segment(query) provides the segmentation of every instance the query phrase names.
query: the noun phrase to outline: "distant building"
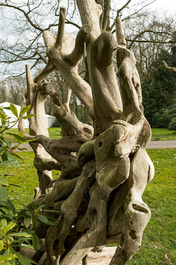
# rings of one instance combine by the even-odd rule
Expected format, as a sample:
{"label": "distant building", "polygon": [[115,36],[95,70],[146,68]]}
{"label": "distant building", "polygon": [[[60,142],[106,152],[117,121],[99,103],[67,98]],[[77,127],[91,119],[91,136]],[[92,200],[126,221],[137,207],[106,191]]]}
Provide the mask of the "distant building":
{"label": "distant building", "polygon": [[[52,126],[54,122],[55,122],[56,118],[50,115],[46,114],[45,117],[46,115],[47,128],[53,127]],[[15,116],[10,110],[4,109],[5,114],[9,116],[10,117],[11,117],[10,121],[13,122],[11,121],[16,121],[16,117]],[[4,103],[0,103],[0,107],[9,107],[10,105],[10,103],[8,102],[2,102]],[[28,120],[25,119],[24,122],[24,126],[25,128],[29,128],[29,124]],[[20,112],[21,108],[22,107],[14,104],[13,104],[17,109],[18,113]],[[17,124],[12,128],[18,128],[18,124]]]}

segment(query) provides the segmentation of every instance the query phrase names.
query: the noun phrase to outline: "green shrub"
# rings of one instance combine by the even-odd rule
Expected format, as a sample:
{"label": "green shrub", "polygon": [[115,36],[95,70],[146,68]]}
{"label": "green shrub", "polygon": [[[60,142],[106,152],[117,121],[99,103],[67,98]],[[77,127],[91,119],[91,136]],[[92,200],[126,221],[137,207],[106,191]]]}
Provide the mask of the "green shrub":
{"label": "green shrub", "polygon": [[157,128],[168,128],[170,123],[173,118],[176,118],[176,104],[172,105],[170,107],[161,109],[160,111],[155,113],[153,116],[152,121],[151,123],[152,127]]}
{"label": "green shrub", "polygon": [[176,130],[176,117],[172,118],[172,119],[169,125],[168,129],[171,130]]}

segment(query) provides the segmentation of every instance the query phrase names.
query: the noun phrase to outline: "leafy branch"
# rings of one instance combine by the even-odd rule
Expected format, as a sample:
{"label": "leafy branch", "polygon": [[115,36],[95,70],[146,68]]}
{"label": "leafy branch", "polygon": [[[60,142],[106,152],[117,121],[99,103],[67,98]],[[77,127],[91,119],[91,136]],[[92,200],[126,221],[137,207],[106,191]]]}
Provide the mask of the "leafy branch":
{"label": "leafy branch", "polygon": [[[28,119],[36,115],[34,114],[28,114],[24,116],[29,110],[30,109],[30,105],[26,106],[21,109],[19,115],[16,106],[11,103],[9,107],[0,108],[0,159],[0,166],[2,166],[12,164],[16,164],[17,162],[17,158],[20,159],[22,158],[13,152],[17,149],[21,150],[20,149],[19,147],[22,143],[30,142],[24,137],[22,132],[16,133],[9,132],[9,130],[15,126],[21,119]],[[17,144],[13,147],[11,146],[11,142],[6,140],[6,136],[7,134],[11,135],[17,140]],[[4,110],[10,110],[12,114],[16,117],[16,121],[11,121],[11,117],[5,114]]]}

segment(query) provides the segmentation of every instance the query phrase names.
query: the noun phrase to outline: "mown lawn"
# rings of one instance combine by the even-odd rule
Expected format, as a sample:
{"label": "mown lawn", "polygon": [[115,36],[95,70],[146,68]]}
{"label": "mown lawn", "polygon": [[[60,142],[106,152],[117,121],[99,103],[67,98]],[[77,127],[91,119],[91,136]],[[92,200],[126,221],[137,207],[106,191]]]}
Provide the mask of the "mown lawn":
{"label": "mown lawn", "polygon": [[[24,204],[28,204],[32,199],[34,195],[34,188],[39,186],[38,185],[38,179],[37,172],[34,166],[33,165],[34,153],[32,152],[18,152],[18,154],[23,160],[24,161],[19,161],[19,165],[12,165],[1,167],[0,168],[0,177],[2,177],[10,183],[19,185],[20,187],[21,188],[13,187],[12,185],[11,189],[10,196],[14,201],[15,206],[19,208],[21,203]],[[53,178],[57,178],[58,172],[54,170],[53,171]]]}
{"label": "mown lawn", "polygon": [[[148,204],[152,212],[152,217],[144,232],[143,242],[140,251],[127,263],[130,265],[163,265],[165,264],[172,265],[176,264],[176,190],[176,149],[162,149],[158,150],[147,150],[154,164],[156,173],[153,180],[146,188],[143,198],[144,202]],[[24,162],[20,162],[20,167],[9,166],[0,168],[0,174],[5,179],[14,184],[19,184],[22,188],[12,188],[11,197],[19,208],[21,203],[26,204],[32,200],[34,187],[38,186],[37,176],[35,168],[33,166],[33,158],[34,156],[32,152],[23,152],[19,154],[24,158]],[[58,172],[54,171],[54,177],[57,177]]]}
{"label": "mown lawn", "polygon": [[152,128],[152,141],[167,140],[176,140],[176,131],[169,130],[164,128]]}
{"label": "mown lawn", "polygon": [[[48,129],[49,135],[50,138],[53,139],[59,139],[61,136],[61,128],[59,127],[53,127]],[[12,143],[16,142],[15,138],[11,135],[6,134],[5,136],[6,140],[7,141],[11,141]],[[18,133],[18,129],[17,128],[13,128],[9,130],[8,129],[7,133]],[[29,129],[25,129],[26,133],[29,133]]]}
{"label": "mown lawn", "polygon": [[142,246],[138,253],[127,263],[130,265],[161,265],[168,264],[172,265],[176,264],[176,149],[162,149],[158,150],[147,150],[154,164],[155,168],[155,176],[152,182],[147,185],[143,198],[144,202],[148,204],[152,212],[152,217],[144,232],[144,234]]}

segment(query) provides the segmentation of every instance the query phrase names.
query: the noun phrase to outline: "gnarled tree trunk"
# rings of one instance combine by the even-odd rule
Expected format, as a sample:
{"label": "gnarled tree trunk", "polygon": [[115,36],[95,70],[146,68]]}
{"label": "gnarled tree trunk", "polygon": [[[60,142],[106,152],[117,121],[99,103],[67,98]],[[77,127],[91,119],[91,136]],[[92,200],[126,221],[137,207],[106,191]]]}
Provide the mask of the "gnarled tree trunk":
{"label": "gnarled tree trunk", "polygon": [[[141,199],[146,186],[154,175],[153,165],[145,150],[150,139],[151,129],[143,114],[141,86],[134,55],[131,51],[127,49],[121,20],[118,16],[116,21],[117,51],[118,83],[112,59],[116,41],[111,33],[105,31],[101,32],[100,26],[101,6],[93,0],[77,0],[77,4],[83,25],[76,38],[64,32],[65,10],[61,7],[58,34],[56,38],[49,32],[44,32],[44,38],[48,59],[48,66],[32,81],[27,66],[27,87],[26,100],[31,106],[31,112],[37,115],[31,118],[30,127],[30,135],[24,134],[28,139],[34,139],[31,145],[35,153],[35,166],[39,173],[40,192],[31,204],[39,206],[45,204],[44,210],[51,209],[56,210],[54,217],[58,219],[57,225],[48,227],[41,234],[39,222],[36,226],[36,232],[40,238],[45,238],[47,260],[47,264],[76,265],[82,259],[83,264],[87,264],[86,257],[87,253],[99,246],[105,245],[109,242],[119,244],[110,265],[124,265],[140,248],[143,232],[150,218],[150,209]],[[51,97],[55,105],[54,110],[55,115],[62,127],[62,138],[57,140],[50,139],[42,122],[44,118],[43,103],[47,96]],[[69,89],[68,101],[64,105],[60,101],[60,95],[42,79],[55,69],[59,70],[63,77]],[[93,120],[93,128],[89,125],[80,122],[69,108],[70,89],[76,95],[89,111]],[[89,84],[78,75],[78,66],[86,44],[87,62],[89,74]],[[53,169],[61,170],[61,174],[56,181],[52,181],[48,171]],[[24,131],[21,123],[19,128]]]}

